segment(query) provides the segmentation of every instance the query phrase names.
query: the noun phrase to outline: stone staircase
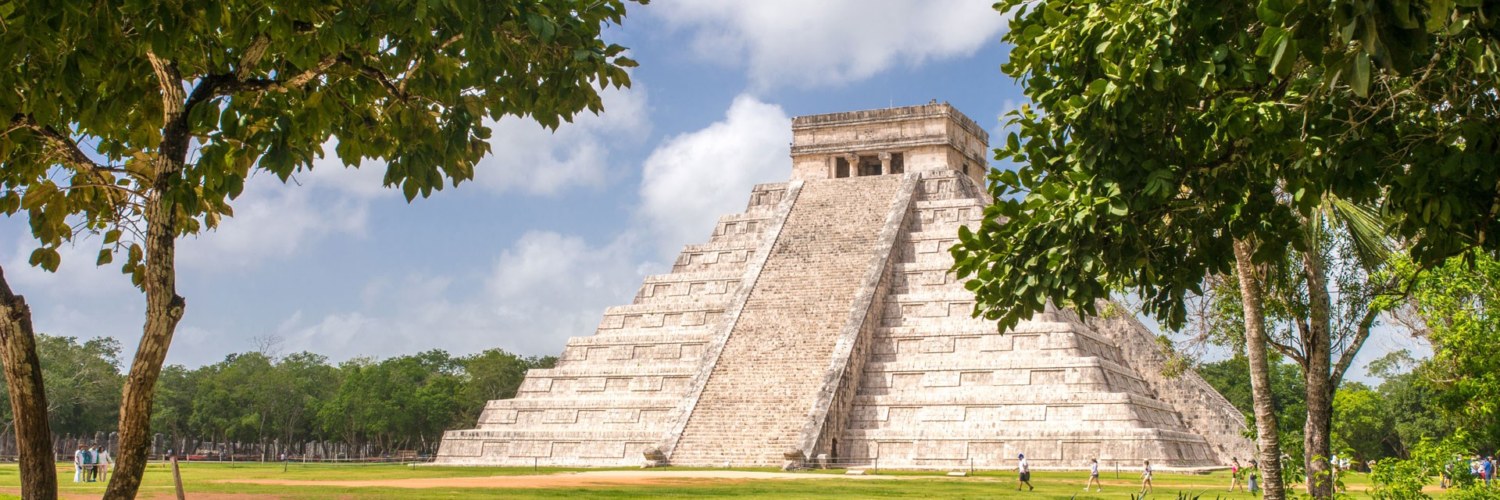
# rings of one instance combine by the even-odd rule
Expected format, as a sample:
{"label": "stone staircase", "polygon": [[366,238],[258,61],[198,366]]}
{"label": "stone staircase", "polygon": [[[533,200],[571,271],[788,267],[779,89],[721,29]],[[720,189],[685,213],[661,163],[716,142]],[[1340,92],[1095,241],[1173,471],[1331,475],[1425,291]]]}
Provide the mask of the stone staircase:
{"label": "stone staircase", "polygon": [[756,282],[690,415],[669,456],[672,465],[774,465],[780,463],[784,452],[797,446],[799,434],[821,386],[840,330],[844,327],[881,227],[886,221],[902,176],[874,176],[808,181],[802,187]]}
{"label": "stone staircase", "polygon": [[671,273],[647,277],[631,304],[607,308],[594,335],[570,339],[555,368],[529,370],[514,399],[488,401],[474,429],[446,432],[436,462],[451,465],[640,465],[643,450],[654,446],[672,425],[674,412],[688,391],[713,335],[724,321],[725,310],[746,279],[747,261],[752,259],[786,192],[786,183],[755,186],[746,212],[721,217],[707,243],[685,247]]}
{"label": "stone staircase", "polygon": [[1158,399],[1155,389],[1132,368],[1113,338],[1100,335],[1065,312],[1043,313],[1001,335],[990,322],[970,317],[975,298],[948,271],[953,262],[948,250],[956,241],[959,226],[979,223],[986,202],[975,185],[963,176],[929,172],[922,181],[891,269],[889,295],[883,298],[884,308],[840,444],[828,453],[845,461],[874,463],[893,468],[1012,468],[1017,453],[1025,453],[1034,466],[1078,468],[1097,456],[1105,463],[1116,457],[1128,457],[1134,462],[1147,457],[1160,466],[1192,466],[1217,460],[1217,452],[1193,429],[1188,428],[1176,407]]}

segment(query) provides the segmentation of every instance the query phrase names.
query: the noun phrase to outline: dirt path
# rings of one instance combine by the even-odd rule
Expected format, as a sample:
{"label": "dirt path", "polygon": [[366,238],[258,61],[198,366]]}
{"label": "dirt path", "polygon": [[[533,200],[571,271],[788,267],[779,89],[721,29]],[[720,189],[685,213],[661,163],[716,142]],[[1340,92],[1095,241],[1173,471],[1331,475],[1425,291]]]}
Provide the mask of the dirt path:
{"label": "dirt path", "polygon": [[421,489],[438,487],[453,488],[547,488],[622,485],[645,485],[690,482],[696,480],[742,481],[771,479],[778,480],[807,480],[840,478],[878,480],[919,479],[919,476],[884,476],[880,475],[850,476],[830,474],[805,474],[741,471],[673,471],[653,470],[627,471],[595,471],[533,475],[400,479],[352,481],[296,480],[226,480],[221,483],[303,486],[380,487]]}

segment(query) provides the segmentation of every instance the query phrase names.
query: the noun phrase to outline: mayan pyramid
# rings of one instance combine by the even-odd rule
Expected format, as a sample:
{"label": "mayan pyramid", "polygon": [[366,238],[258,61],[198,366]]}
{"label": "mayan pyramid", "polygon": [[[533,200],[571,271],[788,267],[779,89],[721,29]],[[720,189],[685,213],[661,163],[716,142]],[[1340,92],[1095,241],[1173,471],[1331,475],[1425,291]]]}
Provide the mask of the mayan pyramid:
{"label": "mayan pyramid", "polygon": [[649,457],[684,466],[776,466],[788,456],[891,468],[1009,468],[1022,452],[1038,467],[1081,468],[1097,456],[1105,464],[1138,465],[1143,458],[1165,467],[1204,467],[1252,455],[1241,414],[1193,372],[1166,378],[1154,335],[1130,316],[1119,311],[1085,323],[1065,311],[1047,311],[1002,334],[990,322],[970,317],[975,298],[948,271],[959,225],[977,225],[989,198],[983,187],[989,137],[977,124],[945,103],[800,117],[794,120],[790,181],[753,187],[746,211],[721,217],[707,243],[685,247],[670,273],[647,277],[632,303],[607,309],[594,335],[570,339],[556,368],[530,370],[514,399],[489,401],[473,429],[446,432],[437,458],[439,464],[637,466]]}

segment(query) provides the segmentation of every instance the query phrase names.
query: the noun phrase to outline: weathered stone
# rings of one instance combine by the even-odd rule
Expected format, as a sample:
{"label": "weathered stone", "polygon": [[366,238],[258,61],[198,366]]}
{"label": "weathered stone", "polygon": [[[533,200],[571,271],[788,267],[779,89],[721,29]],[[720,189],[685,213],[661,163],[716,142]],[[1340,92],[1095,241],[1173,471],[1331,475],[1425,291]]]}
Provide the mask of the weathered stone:
{"label": "weathered stone", "polygon": [[651,468],[667,464],[667,456],[658,448],[653,446],[642,450],[644,461],[642,468]]}
{"label": "weathered stone", "polygon": [[571,339],[555,369],[530,371],[515,399],[489,402],[474,429],[447,432],[439,452],[438,463],[464,465],[760,465],[802,466],[811,457],[834,464],[893,468],[980,469],[1010,468],[1021,452],[1038,468],[1085,468],[1091,459],[1132,465],[1148,459],[1163,467],[1211,467],[1252,453],[1239,412],[1194,373],[1163,377],[1164,359],[1148,330],[1124,313],[1085,322],[1054,307],[1002,334],[986,321],[969,317],[975,300],[949,272],[958,227],[978,225],[989,198],[982,186],[988,136],[978,126],[946,104],[800,117],[793,121],[792,178],[788,183],[755,186],[746,212],[721,218],[707,243],[686,246],[670,274],[648,277],[631,304],[607,309],[595,335]]}

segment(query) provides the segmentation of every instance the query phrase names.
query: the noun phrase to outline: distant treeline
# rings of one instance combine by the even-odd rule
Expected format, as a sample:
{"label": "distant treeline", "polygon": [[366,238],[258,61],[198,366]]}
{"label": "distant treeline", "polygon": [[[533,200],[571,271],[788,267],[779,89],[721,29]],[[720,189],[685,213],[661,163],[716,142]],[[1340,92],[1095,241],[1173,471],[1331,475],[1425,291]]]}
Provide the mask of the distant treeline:
{"label": "distant treeline", "polygon": [[[441,349],[384,359],[359,358],[332,365],[325,356],[304,352],[282,356],[266,352],[249,352],[229,355],[223,361],[193,369],[174,364],[165,368],[157,385],[151,431],[173,442],[183,438],[221,442],[256,443],[336,442],[363,449],[384,451],[411,450],[426,454],[435,451],[443,430],[472,427],[487,400],[513,397],[528,369],[554,366],[556,357],[521,357],[496,348],[468,356],[454,357]],[[112,432],[117,426],[123,381],[119,341],[107,337],[79,342],[76,338],[38,335],[38,348],[45,380],[51,430],[57,436],[82,436]],[[12,420],[8,395],[0,391],[0,415],[6,424],[1,435],[9,442]]]}

